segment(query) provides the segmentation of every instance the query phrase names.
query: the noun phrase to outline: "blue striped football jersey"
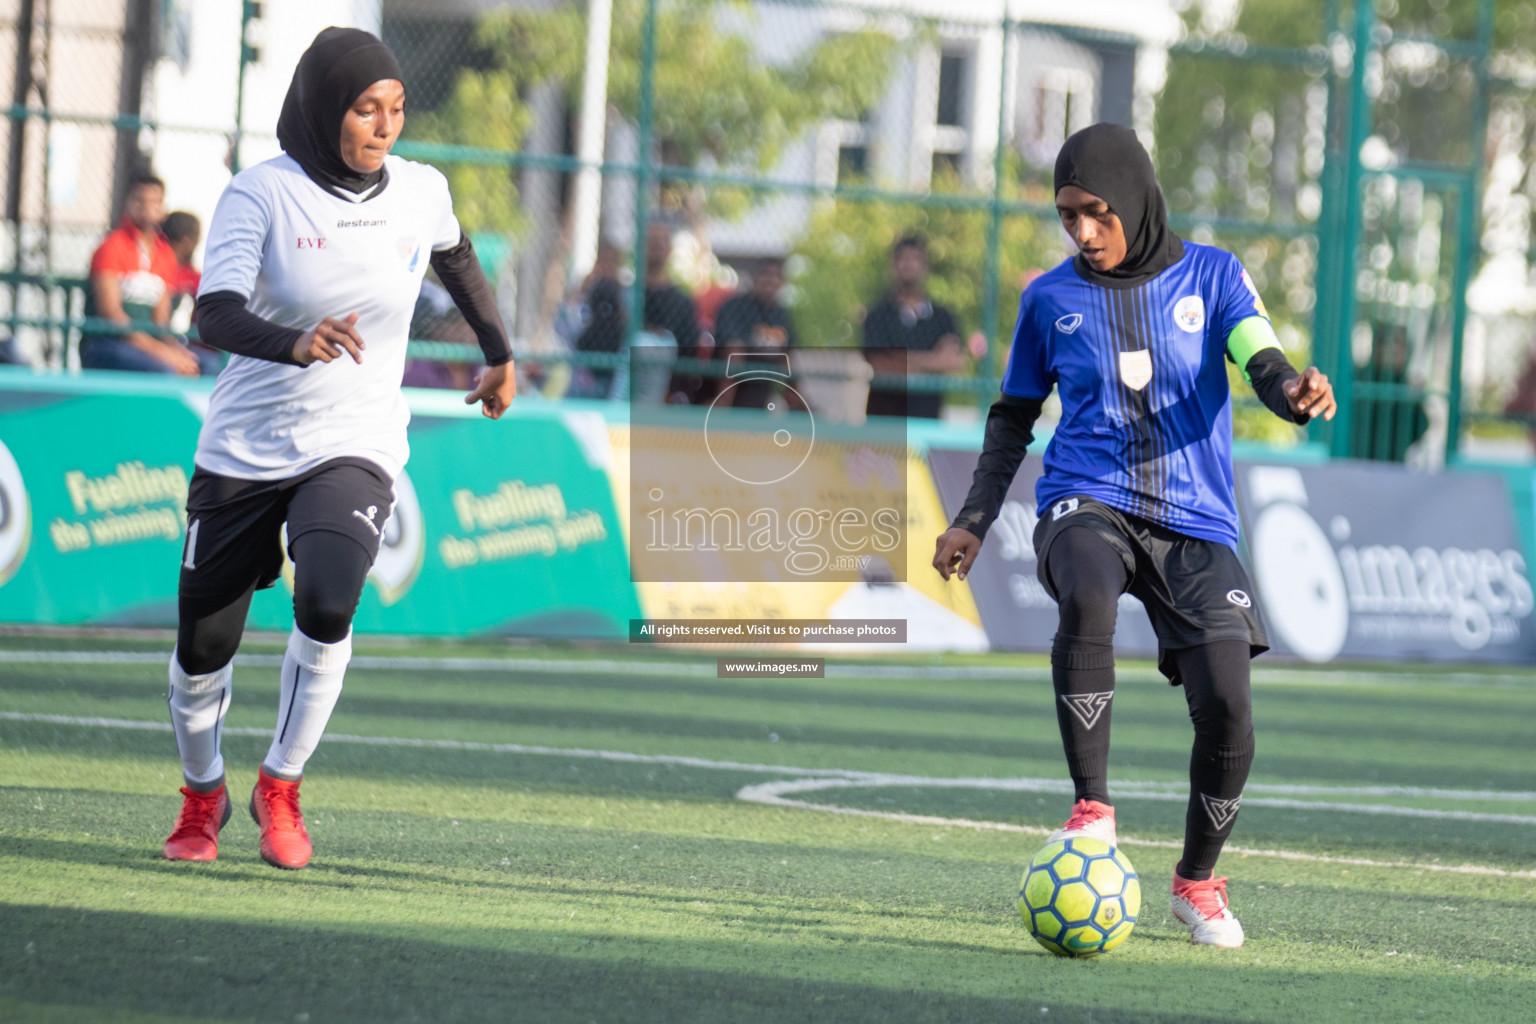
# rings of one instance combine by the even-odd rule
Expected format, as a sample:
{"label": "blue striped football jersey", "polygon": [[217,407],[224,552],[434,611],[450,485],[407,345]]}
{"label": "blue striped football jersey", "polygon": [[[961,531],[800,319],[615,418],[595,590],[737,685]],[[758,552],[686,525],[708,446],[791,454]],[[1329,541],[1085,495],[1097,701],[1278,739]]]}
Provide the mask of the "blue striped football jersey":
{"label": "blue striped football jersey", "polygon": [[1224,250],[1186,242],[1183,258],[1149,280],[1124,287],[1108,287],[1083,280],[1069,260],[1036,279],[1025,292],[1003,384],[1006,395],[1043,400],[1056,387],[1062,407],[1061,419],[1044,456],[1044,469],[1035,493],[1041,510],[1062,498],[1080,494],[1190,536],[1237,546],[1238,520],[1233,488],[1231,395],[1225,365],[1228,336],[1243,319],[1267,315],[1254,285],[1235,256]]}

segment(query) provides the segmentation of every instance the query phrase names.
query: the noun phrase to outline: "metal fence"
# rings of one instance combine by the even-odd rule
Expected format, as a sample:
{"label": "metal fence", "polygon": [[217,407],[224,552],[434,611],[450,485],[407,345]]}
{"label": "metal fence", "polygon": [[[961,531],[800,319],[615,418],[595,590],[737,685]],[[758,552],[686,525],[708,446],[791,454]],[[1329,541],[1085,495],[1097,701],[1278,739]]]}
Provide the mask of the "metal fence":
{"label": "metal fence", "polygon": [[[396,49],[407,81],[409,113],[397,154],[442,168],[514,333],[525,386],[551,396],[599,393],[645,317],[646,296],[668,281],[691,298],[691,315],[707,340],[723,301],[784,260],[782,298],[802,346],[859,348],[865,315],[892,286],[893,244],[911,233],[926,239],[930,304],[953,314],[967,369],[953,376],[913,378],[913,389],[944,392],[950,409],[978,409],[996,394],[1022,287],[1069,252],[1052,207],[1051,165],[1065,135],[1099,119],[1131,124],[1151,147],[1178,231],[1241,256],[1295,361],[1314,360],[1335,378],[1345,408],[1335,423],[1308,428],[1334,454],[1437,462],[1485,435],[1524,436],[1518,413],[1536,289],[1531,278],[1536,0],[1289,0],[1097,4],[1037,21],[1040,3],[786,0],[525,0],[493,7],[468,2],[299,0],[212,4],[179,0],[0,0],[0,58],[8,224],[0,250],[0,315],[16,358],[67,368],[87,310],[84,277],[135,168],[146,163],[167,179],[167,204],[207,218],[231,171],[275,154],[275,113],[299,52],[323,25],[358,17]],[[414,342],[420,382],[462,383],[475,349],[425,302]],[[1239,435],[1285,442],[1298,433],[1249,402],[1238,407]],[[595,331],[594,285],[623,296],[612,330]],[[681,368],[707,377],[721,370],[706,344]]]}

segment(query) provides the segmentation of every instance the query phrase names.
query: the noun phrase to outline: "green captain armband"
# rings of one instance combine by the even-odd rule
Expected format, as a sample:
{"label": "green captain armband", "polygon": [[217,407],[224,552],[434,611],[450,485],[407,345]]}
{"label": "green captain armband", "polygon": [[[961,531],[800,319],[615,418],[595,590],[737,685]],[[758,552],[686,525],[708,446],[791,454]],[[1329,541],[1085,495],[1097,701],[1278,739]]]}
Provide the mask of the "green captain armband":
{"label": "green captain armband", "polygon": [[1268,318],[1255,315],[1244,319],[1232,329],[1228,337],[1227,348],[1229,355],[1242,372],[1245,382],[1251,386],[1252,382],[1247,369],[1248,362],[1256,354],[1264,349],[1273,348],[1278,350],[1282,348]]}

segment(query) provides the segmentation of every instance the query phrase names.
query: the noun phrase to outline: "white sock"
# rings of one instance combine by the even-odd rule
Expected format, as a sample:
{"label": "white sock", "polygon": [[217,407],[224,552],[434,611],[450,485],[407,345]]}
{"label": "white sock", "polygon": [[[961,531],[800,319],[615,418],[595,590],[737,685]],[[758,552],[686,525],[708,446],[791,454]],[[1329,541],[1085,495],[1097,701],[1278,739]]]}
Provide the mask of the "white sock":
{"label": "white sock", "polygon": [[224,764],[220,748],[222,725],[229,705],[232,688],[232,662],[213,672],[199,675],[188,675],[180,664],[178,655],[174,650],[169,666],[169,682],[168,705],[186,780],[191,788],[204,788],[218,781],[224,775]]}
{"label": "white sock", "polygon": [[290,636],[282,666],[280,707],[272,744],[263,763],[267,775],[290,781],[298,780],[322,735],[341,691],[346,667],[351,655],[351,633],[337,643],[327,644],[311,639],[295,626]]}

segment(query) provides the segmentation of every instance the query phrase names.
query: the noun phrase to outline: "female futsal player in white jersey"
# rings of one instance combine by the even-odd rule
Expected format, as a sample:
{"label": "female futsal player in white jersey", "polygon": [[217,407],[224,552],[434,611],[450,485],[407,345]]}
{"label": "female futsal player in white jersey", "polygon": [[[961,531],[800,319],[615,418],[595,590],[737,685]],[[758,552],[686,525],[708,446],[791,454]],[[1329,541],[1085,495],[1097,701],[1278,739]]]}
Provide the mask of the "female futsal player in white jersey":
{"label": "female futsal player in white jersey", "polygon": [[478,337],[488,368],[465,401],[498,419],[515,395],[510,348],[486,280],[454,216],[446,179],[430,167],[388,155],[402,128],[405,90],[394,54],[378,39],[358,29],[328,28],[319,34],[298,64],[277,124],[283,155],[238,173],[226,189],[212,218],[199,297],[201,338],[234,354],[216,384],[199,440],[187,505],[188,529],[180,576],[178,640],[169,667],[169,705],[185,779],[183,807],[163,854],[174,861],[215,859],[218,833],[231,814],[219,739],[231,692],[231,666],[254,592],[275,582],[282,565],[280,531],[285,523],[293,565],[295,624],[283,659],[277,725],[250,801],[263,859],[278,868],[302,868],[312,855],[298,800],[299,781],[339,696],[351,648],[351,622],[393,504],[392,482],[406,462],[408,409],[401,393],[409,321],[426,268],[431,264]]}

